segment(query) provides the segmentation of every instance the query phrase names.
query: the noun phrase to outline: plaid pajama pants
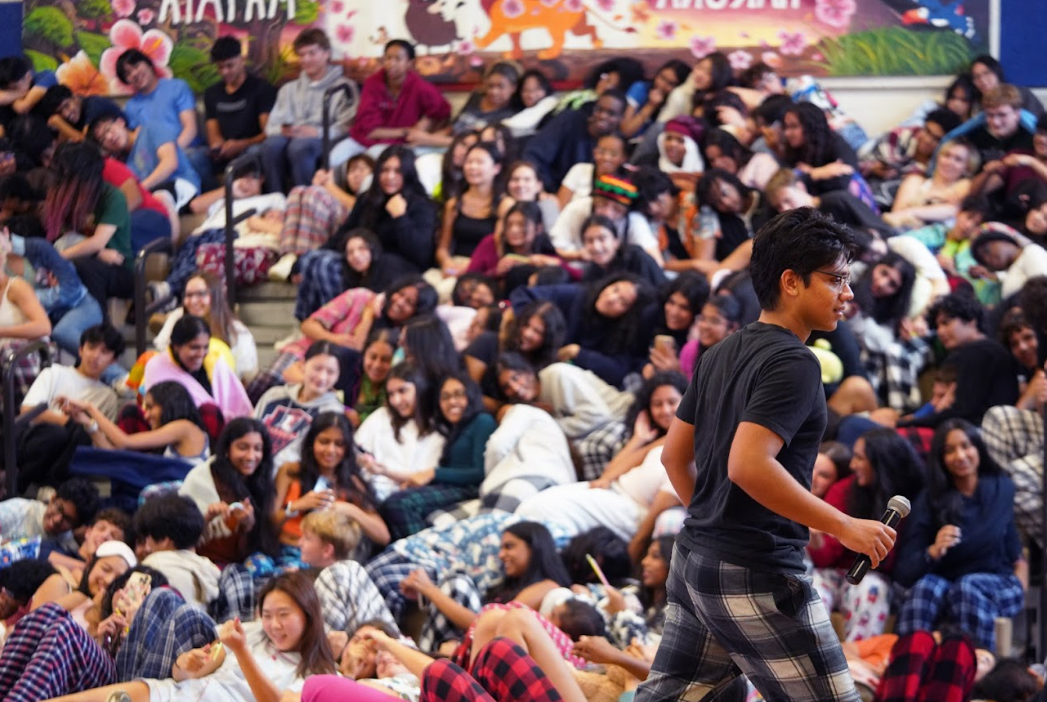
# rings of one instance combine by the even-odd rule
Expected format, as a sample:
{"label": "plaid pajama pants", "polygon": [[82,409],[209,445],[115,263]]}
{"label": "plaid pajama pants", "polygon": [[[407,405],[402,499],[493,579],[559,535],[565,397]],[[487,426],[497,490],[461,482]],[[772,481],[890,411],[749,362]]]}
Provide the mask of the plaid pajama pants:
{"label": "plaid pajama pants", "polygon": [[307,252],[317,249],[325,243],[347,216],[346,209],[329,193],[321,186],[295,186],[288,195],[283,227],[280,235],[279,254],[284,255],[290,253],[300,256]]}
{"label": "plaid pajama pants", "polygon": [[111,684],[117,682],[115,662],[62,607],[54,603],[48,603],[22,618],[9,636],[0,657],[0,698],[8,702],[34,702]]}
{"label": "plaid pajama pants", "polygon": [[860,701],[842,651],[826,610],[808,577],[758,571],[727,563],[688,550],[677,542],[667,586],[668,602],[663,636],[648,678],[637,690],[635,702],[712,699],[735,684],[739,675],[744,674],[768,702],[826,702],[830,700]]}
{"label": "plaid pajama pants", "polygon": [[[461,639],[465,633],[452,622],[432,603],[428,603],[425,621],[418,639],[419,647],[425,651],[434,651],[446,641]],[[475,612],[480,612],[483,607],[483,597],[472,578],[462,573],[452,573],[441,578],[438,584],[442,592],[464,607]]]}
{"label": "plaid pajama pants", "polygon": [[995,652],[995,617],[1015,617],[1024,605],[1025,597],[1019,579],[1014,575],[1000,575],[985,573],[971,573],[952,582],[935,574],[925,575],[912,587],[902,605],[896,624],[897,633],[902,636],[921,630],[932,631],[940,620],[953,621],[980,646]]}
{"label": "plaid pajama pants", "polygon": [[931,633],[927,631],[916,631],[899,639],[892,649],[890,662],[878,686],[875,697],[880,702],[908,702],[912,701],[963,702],[969,699],[975,680],[977,661],[974,645],[965,637],[950,638],[937,645]]}
{"label": "plaid pajama pants", "polygon": [[519,646],[508,639],[496,638],[480,651],[469,674],[455,663],[445,659],[436,661],[427,667],[423,674],[420,702],[505,702],[511,700],[534,702],[554,702],[562,700],[560,693],[556,690],[533,658]]}
{"label": "plaid pajama pants", "polygon": [[1045,548],[1041,526],[1043,517],[1043,499],[1042,480],[1043,470],[1044,426],[1042,417],[1034,411],[1024,410],[1011,406],[998,406],[987,410],[982,423],[982,435],[990,455],[1010,476],[1015,486],[1015,522],[1019,530],[1027,536],[1036,540],[1041,549]]}
{"label": "plaid pajama pants", "polygon": [[[377,588],[384,599],[390,612],[398,623],[402,624],[408,601],[399,588],[399,584],[414,570],[421,568],[390,548],[366,564],[365,569],[368,575]],[[425,569],[430,578],[435,581],[438,575],[429,569]]]}
{"label": "plaid pajama pants", "polygon": [[302,277],[296,299],[294,315],[297,320],[303,321],[330,301],[346,290],[342,272],[343,254],[323,249],[317,249],[303,254],[298,261],[299,271]]}
{"label": "plaid pajama pants", "polygon": [[398,491],[389,496],[381,506],[380,511],[389,529],[392,542],[414,534],[428,527],[426,517],[431,513],[463,501],[474,499],[478,496],[478,486],[465,486],[442,484],[430,484]]}

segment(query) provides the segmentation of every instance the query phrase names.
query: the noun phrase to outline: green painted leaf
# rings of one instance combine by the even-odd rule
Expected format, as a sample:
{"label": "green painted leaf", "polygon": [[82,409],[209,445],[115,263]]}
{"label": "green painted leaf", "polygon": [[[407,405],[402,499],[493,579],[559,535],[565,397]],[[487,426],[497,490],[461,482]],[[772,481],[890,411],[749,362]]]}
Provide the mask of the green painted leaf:
{"label": "green painted leaf", "polygon": [[31,50],[25,50],[24,53],[30,60],[32,64],[34,72],[49,70],[53,71],[57,69],[58,65],[57,60],[53,57],[47,54]]}
{"label": "green painted leaf", "polygon": [[23,24],[23,34],[32,37],[38,38],[62,48],[69,47],[73,42],[73,23],[65,13],[58,7],[44,7],[34,8],[26,17]]}
{"label": "green painted leaf", "polygon": [[113,16],[112,8],[110,0],[78,0],[76,10],[79,17],[92,20],[109,19]]}
{"label": "green painted leaf", "polygon": [[319,16],[320,3],[313,0],[297,0],[295,10],[294,23],[301,25],[310,25],[314,23],[318,20]]}
{"label": "green painted leaf", "polygon": [[113,45],[107,36],[100,34],[80,31],[75,33],[76,39],[80,47],[89,57],[95,66],[99,66],[102,53]]}

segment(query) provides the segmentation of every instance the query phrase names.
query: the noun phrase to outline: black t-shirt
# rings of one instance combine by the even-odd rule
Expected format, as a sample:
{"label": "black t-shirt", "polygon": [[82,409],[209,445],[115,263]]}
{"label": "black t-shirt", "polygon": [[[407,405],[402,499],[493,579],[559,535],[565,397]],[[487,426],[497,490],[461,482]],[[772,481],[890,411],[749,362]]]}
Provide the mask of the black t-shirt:
{"label": "black t-shirt", "polygon": [[731,444],[740,421],[754,423],[771,430],[785,441],[777,459],[805,490],[810,487],[813,466],[827,420],[820,367],[813,353],[788,329],[756,321],[702,353],[676,416],[694,426],[694,453],[697,475],[695,492],[679,539],[687,548],[730,563],[759,570],[792,573],[803,573],[803,550],[809,539],[808,529],[763,507],[727,477],[727,467]]}
{"label": "black t-shirt", "polygon": [[490,397],[498,397],[500,394],[497,383],[496,362],[499,351],[499,343],[498,334],[493,331],[484,331],[479,334],[464,351],[462,355],[472,357],[485,364],[486,368],[481,378],[480,387],[484,395]]}
{"label": "black t-shirt", "polygon": [[227,93],[224,83],[219,82],[206,90],[204,95],[206,119],[217,119],[223,139],[245,139],[254,137],[261,133],[259,115],[271,112],[276,98],[276,91],[269,83],[249,73],[243,84],[232,94]]}
{"label": "black t-shirt", "polygon": [[966,135],[972,144],[978,149],[982,164],[1003,158],[1006,154],[1017,150],[1030,152],[1034,151],[1032,134],[1019,126],[1015,133],[1005,138],[1001,139],[991,134],[986,126],[980,126]]}

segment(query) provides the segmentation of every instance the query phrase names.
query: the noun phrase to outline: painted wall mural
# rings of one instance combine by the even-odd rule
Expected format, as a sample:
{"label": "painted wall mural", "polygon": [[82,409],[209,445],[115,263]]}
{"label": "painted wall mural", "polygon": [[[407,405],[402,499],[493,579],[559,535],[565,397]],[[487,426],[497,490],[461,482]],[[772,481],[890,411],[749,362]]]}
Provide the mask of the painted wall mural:
{"label": "painted wall mural", "polygon": [[990,30],[989,0],[381,0],[26,0],[22,45],[38,70],[55,69],[60,80],[81,94],[125,94],[127,89],[115,78],[115,60],[124,49],[135,46],[150,55],[163,73],[183,78],[198,92],[219,79],[207,55],[215,37],[230,34],[242,38],[251,67],[277,84],[298,73],[290,42],[303,27],[316,26],[325,29],[348,74],[361,78],[375,69],[382,45],[390,38],[407,38],[418,45],[418,71],[438,83],[476,83],[484,66],[503,57],[518,60],[526,67],[539,66],[557,81],[580,81],[596,62],[626,53],[642,61],[651,71],[671,57],[690,61],[720,49],[739,71],[762,60],[783,75],[851,76],[952,74],[987,47]]}

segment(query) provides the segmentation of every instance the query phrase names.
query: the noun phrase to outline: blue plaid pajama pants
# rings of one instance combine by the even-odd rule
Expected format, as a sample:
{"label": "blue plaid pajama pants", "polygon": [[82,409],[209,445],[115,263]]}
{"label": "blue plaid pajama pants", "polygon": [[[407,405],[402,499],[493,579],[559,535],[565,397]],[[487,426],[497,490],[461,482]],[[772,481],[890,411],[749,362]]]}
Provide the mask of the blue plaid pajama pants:
{"label": "blue plaid pajama pants", "polygon": [[62,607],[54,603],[48,603],[23,617],[9,635],[0,658],[0,698],[8,702],[33,702],[115,683],[117,679],[115,662]]}
{"label": "blue plaid pajama pants", "polygon": [[465,486],[431,483],[426,485],[404,489],[390,495],[380,507],[380,512],[389,528],[392,541],[408,537],[430,526],[425,518],[431,513],[467,500],[474,499],[478,496],[478,486]]}
{"label": "blue plaid pajama pants", "polygon": [[826,702],[830,700],[859,701],[842,649],[823,604],[807,576],[757,571],[692,552],[677,543],[667,587],[668,601],[663,637],[647,680],[637,689],[636,702],[675,700],[694,702],[704,699],[723,699],[716,696],[738,684],[737,678],[744,674],[767,702]]}
{"label": "blue plaid pajama pants", "polygon": [[1025,597],[1020,581],[1015,575],[1000,575],[984,573],[973,573],[952,581],[931,573],[919,579],[909,592],[902,605],[896,624],[896,631],[901,637],[920,630],[932,631],[941,620],[957,623],[962,631],[971,636],[977,646],[995,651],[995,633],[994,622],[997,617],[1014,617],[1024,607]]}

